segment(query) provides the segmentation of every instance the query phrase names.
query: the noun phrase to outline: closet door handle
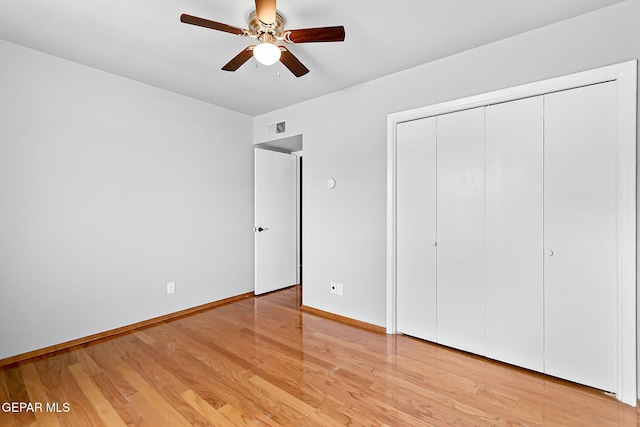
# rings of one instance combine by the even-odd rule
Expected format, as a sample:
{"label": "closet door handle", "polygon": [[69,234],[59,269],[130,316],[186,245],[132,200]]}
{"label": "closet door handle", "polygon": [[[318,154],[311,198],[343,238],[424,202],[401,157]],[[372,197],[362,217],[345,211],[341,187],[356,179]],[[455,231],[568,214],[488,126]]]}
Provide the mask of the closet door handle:
{"label": "closet door handle", "polygon": [[437,246],[437,241],[433,241],[432,246],[435,247]]}
{"label": "closet door handle", "polygon": [[552,257],[554,255],[554,251],[550,249],[546,249],[545,251],[545,255],[548,257]]}

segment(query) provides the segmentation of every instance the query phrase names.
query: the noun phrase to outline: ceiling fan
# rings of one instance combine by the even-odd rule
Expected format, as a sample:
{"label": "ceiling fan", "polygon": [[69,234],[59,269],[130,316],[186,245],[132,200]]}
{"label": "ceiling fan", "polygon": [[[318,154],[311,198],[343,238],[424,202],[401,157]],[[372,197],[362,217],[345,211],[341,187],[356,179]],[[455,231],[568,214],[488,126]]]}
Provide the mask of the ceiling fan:
{"label": "ceiling fan", "polygon": [[319,42],[340,42],[345,40],[345,31],[343,26],[322,27],[302,29],[284,30],[284,22],[281,16],[276,10],[276,0],[255,0],[256,10],[249,15],[249,29],[244,29],[182,13],[180,18],[181,22],[225,32],[245,37],[250,37],[257,40],[258,44],[247,47],[221,68],[226,71],[235,71],[254,55],[257,61],[265,65],[271,65],[278,61],[282,62],[296,77],[301,77],[310,71],[284,46],[275,43],[284,42],[289,44]]}

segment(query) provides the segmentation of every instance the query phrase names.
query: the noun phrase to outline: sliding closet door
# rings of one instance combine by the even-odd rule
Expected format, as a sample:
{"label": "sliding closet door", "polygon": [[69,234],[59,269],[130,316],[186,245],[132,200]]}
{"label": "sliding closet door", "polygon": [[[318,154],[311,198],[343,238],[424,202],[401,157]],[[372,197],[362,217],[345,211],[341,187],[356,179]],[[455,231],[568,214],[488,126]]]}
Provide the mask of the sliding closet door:
{"label": "sliding closet door", "polygon": [[436,341],[436,144],[436,118],[428,118],[414,121],[402,123],[397,126],[397,228],[396,235],[397,267],[397,326],[398,332],[432,341]]}
{"label": "sliding closet door", "polygon": [[616,112],[616,94],[615,83],[604,83],[577,89],[545,95],[545,163],[544,180],[545,262],[544,266],[545,348],[545,373],[609,391],[616,390],[617,354],[617,311],[616,302],[618,249],[617,234],[618,227],[619,175],[617,171]]}
{"label": "sliding closet door", "polygon": [[543,371],[543,143],[543,96],[488,106],[485,111],[485,250],[486,285],[485,316],[486,326],[486,356],[537,371]]}
{"label": "sliding closet door", "polygon": [[438,243],[437,269],[438,273],[437,296],[437,311],[438,342],[450,346],[478,354],[484,354],[484,158],[484,112],[482,108],[468,110],[444,115],[437,117],[437,142],[438,146],[437,167],[437,197]]}

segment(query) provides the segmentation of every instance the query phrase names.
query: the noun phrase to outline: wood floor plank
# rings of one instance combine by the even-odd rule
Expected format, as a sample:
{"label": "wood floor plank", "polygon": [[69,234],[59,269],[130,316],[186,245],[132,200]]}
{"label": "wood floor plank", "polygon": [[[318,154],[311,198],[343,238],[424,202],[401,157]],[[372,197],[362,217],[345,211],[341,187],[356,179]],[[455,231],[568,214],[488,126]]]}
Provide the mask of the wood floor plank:
{"label": "wood floor plank", "polygon": [[[435,390],[431,389],[430,380],[419,375],[408,376],[397,369],[391,369],[370,359],[358,357],[351,352],[344,352],[341,357],[354,372],[370,371],[377,379],[370,388],[380,394],[388,392],[390,385],[395,385],[402,393],[395,403],[397,407],[409,413],[422,412],[437,415],[433,418],[429,415],[430,422],[450,423],[455,420],[473,422],[482,425],[501,425],[502,421],[498,414],[479,410],[475,405],[480,397],[479,383],[468,383],[465,378],[460,378],[451,372],[443,372]],[[420,410],[415,409],[416,402],[425,402]],[[417,365],[420,361],[413,361],[412,365]],[[376,369],[369,368],[372,364]],[[445,416],[438,417],[439,413]],[[361,363],[367,361],[365,365]]]}
{"label": "wood floor plank", "polygon": [[[171,363],[168,370],[158,362],[163,359],[163,353],[174,351],[176,339],[172,338],[165,344],[155,348],[155,340],[147,335],[145,341],[141,340],[139,334],[134,333],[120,337],[112,342],[113,352],[112,365],[116,359],[116,376],[122,379],[123,391],[144,406],[145,410],[142,416],[148,422],[155,425],[158,419],[163,417],[176,422],[174,416],[179,415],[180,420],[189,420],[195,425],[212,425],[204,419],[180,397],[180,393],[189,388],[171,373]],[[131,378],[125,378],[125,372],[133,372],[137,375],[134,379],[146,382],[147,386],[141,391],[137,385],[126,386],[131,383]],[[149,393],[149,389],[159,392],[154,395]],[[167,412],[172,417],[166,417]]]}
{"label": "wood floor plank", "polygon": [[[202,378],[215,373],[215,376],[208,381],[217,383],[217,389],[223,390],[227,403],[234,407],[239,408],[252,419],[260,419],[263,425],[267,417],[272,420],[278,421],[278,416],[272,414],[269,408],[264,406],[264,399],[260,396],[252,395],[247,383],[247,376],[242,375],[246,372],[253,372],[258,366],[271,363],[263,356],[258,360],[254,360],[255,365],[249,361],[237,355],[246,353],[240,349],[238,353],[233,353],[223,347],[211,342],[202,345],[198,342],[188,342],[189,354],[183,352],[181,361],[168,362],[182,367],[181,369],[200,370],[200,373],[182,373],[183,378],[194,377]],[[192,355],[204,365],[213,370],[208,373],[201,371],[202,367],[194,366],[194,361],[187,358]],[[184,340],[188,340],[192,333],[191,331],[178,329],[174,332]],[[207,392],[202,392],[202,384],[192,384],[190,386],[200,389],[199,393],[206,396]],[[178,357],[180,351],[172,356]],[[215,408],[220,408],[217,401]],[[274,425],[282,425],[278,423]]]}
{"label": "wood floor plank", "polygon": [[41,409],[35,413],[37,424],[55,427],[60,426],[56,413],[48,410],[47,404],[51,403],[44,386],[41,381],[35,366],[31,364],[26,364],[21,367],[21,370],[29,397],[29,401],[33,403],[39,403]]}
{"label": "wood floor plank", "polygon": [[88,375],[92,375],[101,372],[99,367],[94,360],[90,357],[85,348],[81,348],[75,352],[77,357],[77,363],[71,365],[69,366],[73,366],[77,365],[82,366],[83,371],[87,373]]}
{"label": "wood floor plank", "polygon": [[150,426],[147,422],[141,415],[139,411],[125,396],[121,391],[121,388],[127,390],[133,387],[120,376],[113,373],[100,372],[91,376],[93,381],[104,396],[110,403],[122,419],[125,424],[129,426],[144,427]]}
{"label": "wood floor plank", "polygon": [[290,406],[293,411],[297,411],[319,425],[341,427],[342,425],[332,418],[327,416],[322,412],[289,394],[267,381],[256,375],[249,378],[249,382],[259,388],[261,394],[268,395],[275,399]]}
{"label": "wood floor plank", "polygon": [[91,404],[94,409],[106,426],[113,426],[118,427],[120,426],[127,427],[123,421],[110,403],[105,397],[95,383],[91,379],[88,374],[84,369],[84,366],[78,363],[68,367],[72,375]]}
{"label": "wood floor plank", "polygon": [[255,421],[251,419],[244,414],[233,406],[228,403],[218,410],[218,412],[235,425],[238,426],[250,426],[263,425],[262,422]]}
{"label": "wood floor plank", "polygon": [[220,413],[192,390],[188,389],[181,393],[181,397],[192,407],[214,425],[218,426],[229,425],[236,425],[233,422]]}
{"label": "wood floor plank", "polygon": [[[139,374],[149,385],[152,389],[157,391],[167,403],[166,405],[174,409],[184,418],[191,421],[200,419],[200,412],[195,409],[191,404],[184,399],[184,392],[189,391],[189,386],[184,383],[180,378],[171,372],[172,363],[165,364],[165,358],[161,357],[150,358],[149,356],[141,351],[133,350],[128,356],[121,359],[125,363]],[[200,425],[210,425],[209,421],[206,418],[199,421]],[[192,360],[187,363],[193,364],[195,361]]]}
{"label": "wood floor plank", "polygon": [[[202,373],[197,375],[198,380],[191,383],[191,385],[203,399],[213,405],[218,409],[230,404],[242,411],[252,420],[270,420],[266,425],[292,425],[293,420],[289,418],[288,414],[274,411],[269,399],[255,391],[248,381],[251,371],[220,370],[220,364],[216,363],[210,366],[203,362],[203,366],[213,367],[215,371],[204,374],[203,368],[196,365],[194,360],[188,362],[189,371],[183,371],[183,375],[196,369]],[[213,391],[211,384],[215,384],[216,399],[212,402],[211,395]],[[222,393],[224,397],[222,401],[219,397]],[[190,360],[183,355],[185,361]]]}
{"label": "wood floor plank", "polygon": [[294,287],[163,322],[20,363],[0,368],[0,402],[47,402],[71,405],[69,413],[0,412],[1,427],[54,425],[71,426],[126,425],[144,427],[169,426],[221,426],[252,425],[276,427],[285,426],[493,426],[639,426],[640,410],[623,404],[599,391],[402,335],[379,334],[300,311],[300,287]]}
{"label": "wood floor plank", "polygon": [[135,387],[139,392],[140,397],[149,402],[158,414],[170,425],[176,426],[191,425],[190,421],[187,419],[174,408],[168,405],[160,392],[152,387],[146,380],[130,367],[124,366],[119,366],[118,368],[123,377]]}
{"label": "wood floor plank", "polygon": [[134,332],[135,336],[145,343],[149,345],[155,344],[156,342],[153,338],[148,335],[145,331],[138,331]]}
{"label": "wood floor plank", "polygon": [[[12,400],[9,394],[7,378],[6,380],[5,376],[5,371],[0,369],[0,403],[10,403]],[[8,427],[13,427],[17,426],[15,419],[12,413],[4,411],[0,411],[0,425]]]}
{"label": "wood floor plank", "polygon": [[[26,403],[30,401],[28,393],[20,367],[13,367],[5,370],[4,375],[7,384],[7,388],[10,402]],[[35,412],[27,412],[19,411],[21,412],[11,412],[14,422],[18,425],[24,425],[36,422]]]}
{"label": "wood floor plank", "polygon": [[271,414],[258,413],[250,416],[231,405],[226,405],[218,410],[218,411],[235,424],[241,426],[250,426],[255,425],[265,427],[279,427],[283,425],[278,420],[273,418]]}
{"label": "wood floor plank", "polygon": [[78,360],[75,355],[70,357],[67,350],[36,362],[36,368],[43,384],[47,388],[49,397],[52,403],[56,403],[60,406],[68,405],[70,411],[58,413],[58,420],[63,426],[94,425],[98,426],[102,425],[101,420],[96,411],[84,394],[68,369],[68,363],[75,364]]}

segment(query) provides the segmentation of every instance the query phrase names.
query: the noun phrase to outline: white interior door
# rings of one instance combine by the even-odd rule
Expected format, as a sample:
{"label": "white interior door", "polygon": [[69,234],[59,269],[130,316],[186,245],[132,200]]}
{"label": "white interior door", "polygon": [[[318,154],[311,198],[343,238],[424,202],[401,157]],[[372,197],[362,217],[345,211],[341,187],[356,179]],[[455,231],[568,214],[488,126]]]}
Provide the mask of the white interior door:
{"label": "white interior door", "polygon": [[486,329],[485,334],[486,356],[537,371],[543,371],[543,124],[543,97],[540,96],[488,106],[485,111],[485,253],[486,283],[485,313]]}
{"label": "white interior door", "polygon": [[436,341],[436,117],[402,123],[398,125],[397,170],[397,326],[399,332],[427,340]]}
{"label": "white interior door", "polygon": [[297,204],[296,187],[296,159],[294,155],[255,148],[255,294],[262,294],[296,284],[296,220]]}
{"label": "white interior door", "polygon": [[617,323],[618,201],[621,196],[617,145],[616,84],[611,82],[545,95],[544,245],[545,249],[544,277],[545,337],[545,372],[549,374],[612,392],[617,389]]}
{"label": "white interior door", "polygon": [[484,277],[484,112],[481,107],[469,110],[437,116],[437,231],[438,235],[437,266],[437,342],[477,354],[484,354],[484,300],[485,296]]}

